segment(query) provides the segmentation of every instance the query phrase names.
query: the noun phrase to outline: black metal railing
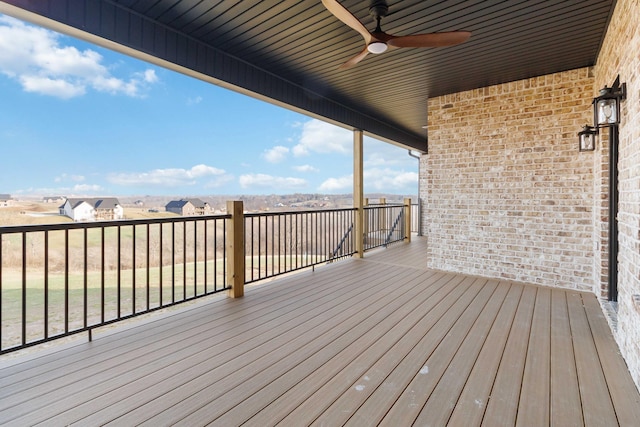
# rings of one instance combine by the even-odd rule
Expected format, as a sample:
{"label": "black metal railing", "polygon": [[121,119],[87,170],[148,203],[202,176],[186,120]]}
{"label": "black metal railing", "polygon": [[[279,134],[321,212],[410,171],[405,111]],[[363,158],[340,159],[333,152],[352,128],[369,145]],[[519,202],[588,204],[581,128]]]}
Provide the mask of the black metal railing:
{"label": "black metal railing", "polygon": [[352,238],[352,234],[354,227],[353,222],[349,227],[340,241],[337,246],[332,253],[330,257],[330,262],[337,258],[344,251],[345,245],[351,244],[353,243]]}
{"label": "black metal railing", "polygon": [[91,329],[227,289],[225,254],[228,215],[172,218],[0,227],[0,354]]}
{"label": "black metal railing", "polygon": [[405,207],[401,204],[381,204],[366,206],[364,210],[364,247],[365,251],[375,248],[388,245],[396,242],[403,241],[406,235],[405,230]]}
{"label": "black metal railing", "polygon": [[[356,252],[356,208],[344,209],[243,214],[244,235],[233,237],[230,227],[231,215],[226,215],[0,227],[0,354],[85,331],[91,332],[94,328],[225,290],[230,289],[233,263],[227,255],[227,247],[233,247],[236,254],[244,255],[244,283],[250,283],[351,256]],[[405,206],[401,204],[381,204],[364,207],[364,251],[405,240]]]}
{"label": "black metal railing", "polygon": [[245,214],[245,243],[246,269],[245,282],[249,283],[353,255],[356,251],[353,230],[356,209],[345,209]]}

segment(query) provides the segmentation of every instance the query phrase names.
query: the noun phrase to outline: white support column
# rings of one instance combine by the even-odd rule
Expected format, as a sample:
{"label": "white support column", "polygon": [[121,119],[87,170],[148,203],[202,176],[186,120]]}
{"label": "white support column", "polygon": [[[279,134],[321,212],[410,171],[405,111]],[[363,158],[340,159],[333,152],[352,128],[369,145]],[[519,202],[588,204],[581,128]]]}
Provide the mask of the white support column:
{"label": "white support column", "polygon": [[357,257],[362,258],[364,254],[364,196],[363,191],[364,187],[363,182],[363,134],[362,130],[354,130],[354,146],[353,153],[354,159],[353,182],[353,191],[354,207],[358,210],[356,211],[355,230],[356,246],[355,248]]}

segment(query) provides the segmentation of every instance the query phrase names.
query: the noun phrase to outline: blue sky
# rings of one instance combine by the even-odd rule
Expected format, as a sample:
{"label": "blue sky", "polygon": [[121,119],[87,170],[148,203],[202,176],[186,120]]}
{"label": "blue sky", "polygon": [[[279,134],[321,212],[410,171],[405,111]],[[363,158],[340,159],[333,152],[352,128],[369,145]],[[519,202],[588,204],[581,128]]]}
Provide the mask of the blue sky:
{"label": "blue sky", "polygon": [[[352,193],[352,135],[349,131],[259,100],[5,16],[0,14],[0,142],[1,152],[0,193],[9,193],[15,197],[53,195],[77,196],[102,195],[173,195],[327,193]],[[417,194],[418,162],[404,149],[365,136],[365,193]]]}

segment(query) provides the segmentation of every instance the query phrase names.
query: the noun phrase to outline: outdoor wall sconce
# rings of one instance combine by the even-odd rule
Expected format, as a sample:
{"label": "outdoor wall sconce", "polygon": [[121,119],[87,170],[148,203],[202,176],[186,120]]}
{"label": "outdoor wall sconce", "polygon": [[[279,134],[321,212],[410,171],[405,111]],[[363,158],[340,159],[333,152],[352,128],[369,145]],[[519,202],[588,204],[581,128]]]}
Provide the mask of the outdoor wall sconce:
{"label": "outdoor wall sconce", "polygon": [[620,102],[626,98],[626,83],[620,84],[618,75],[611,88],[606,86],[600,90],[600,95],[593,99],[592,103],[594,110],[594,126],[585,125],[582,130],[578,133],[579,141],[579,151],[595,151],[596,136],[599,132],[599,129],[605,127],[617,127],[620,123]]}
{"label": "outdoor wall sconce", "polygon": [[595,151],[595,144],[597,132],[597,128],[592,127],[587,125],[585,125],[582,131],[578,133],[579,141],[579,152],[588,151]]}
{"label": "outdoor wall sconce", "polygon": [[622,83],[621,87],[617,78],[612,87],[605,86],[604,88],[600,90],[600,96],[593,99],[594,113],[594,123],[596,128],[619,125],[620,121],[620,102],[626,98],[626,83]]}

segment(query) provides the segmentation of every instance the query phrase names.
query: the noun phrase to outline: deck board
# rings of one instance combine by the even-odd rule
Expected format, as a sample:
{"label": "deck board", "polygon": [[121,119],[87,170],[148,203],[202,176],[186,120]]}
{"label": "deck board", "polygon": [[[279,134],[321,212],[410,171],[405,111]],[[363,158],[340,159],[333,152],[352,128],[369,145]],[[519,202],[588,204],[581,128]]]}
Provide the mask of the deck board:
{"label": "deck board", "polygon": [[79,343],[44,354],[35,353],[0,363],[0,425],[150,425],[161,424],[247,426],[294,425],[419,425],[512,426],[518,423],[541,425],[640,425],[640,397],[620,355],[595,296],[589,294],[427,270],[425,238],[368,253],[364,259],[349,259],[247,288],[244,299],[219,297],[96,334],[92,343]]}
{"label": "deck board", "polygon": [[[339,395],[350,388],[356,386],[359,378],[363,376],[365,371],[377,363],[384,357],[400,357],[401,353],[396,352],[396,348],[404,348],[411,339],[411,334],[417,334],[433,325],[439,316],[443,315],[449,306],[441,303],[441,298],[451,294],[455,298],[465,289],[453,275],[440,276],[434,283],[437,289],[432,298],[423,301],[421,306],[404,317],[403,323],[394,328],[394,332],[402,332],[398,334],[387,334],[373,346],[364,350],[351,362],[337,373],[331,376],[324,376],[322,381],[318,383],[319,387],[308,388],[304,385],[298,385],[284,398],[294,402],[288,401],[286,406],[282,405],[281,399],[276,400],[250,420],[249,425],[261,426],[264,420],[273,420],[279,422],[286,417],[284,425],[299,418],[314,419],[323,413],[336,400]],[[304,400],[299,400],[299,393],[305,393]]]}
{"label": "deck board", "polygon": [[571,326],[568,321],[568,310],[565,292],[554,291],[552,295],[551,305],[550,378],[550,424],[555,425],[582,425],[583,422],[580,397],[571,332]]}
{"label": "deck board", "polygon": [[[447,369],[430,396],[422,407],[414,423],[418,425],[431,425],[435,426],[446,425],[453,411],[464,386],[472,370],[490,330],[493,325],[510,290],[510,286],[503,283],[498,286],[475,323],[468,333]],[[393,421],[392,417],[387,416],[391,425]]]}
{"label": "deck board", "polygon": [[[355,424],[360,422],[375,426],[375,420],[380,420],[399,396],[416,372],[424,367],[424,360],[437,346],[475,295],[475,290],[471,288],[472,279],[466,279],[456,287],[464,291],[453,303],[449,302],[446,306],[440,307],[441,311],[433,311],[423,319],[431,325],[421,324],[407,333],[394,349],[386,353],[370,368],[325,411],[314,421],[313,425],[342,425],[346,423]],[[298,411],[291,421],[295,423],[302,420],[305,414]],[[289,424],[285,418],[285,425]]]}
{"label": "deck board", "polygon": [[[210,349],[209,356],[215,355],[218,347],[222,350],[235,349],[236,354],[242,354],[241,343],[263,333],[262,338],[268,340],[277,330],[268,327],[267,321],[280,318],[282,307],[276,304],[265,307],[265,312],[255,313],[255,320],[246,322],[240,315],[237,308],[231,312],[235,315],[231,318],[244,321],[235,329],[230,329],[225,326],[229,323],[219,318],[215,319],[214,327],[206,326],[212,322],[203,322],[195,328],[191,327],[191,319],[187,317],[172,325],[172,330],[166,331],[167,337],[154,331],[144,330],[142,334],[125,333],[122,339],[125,343],[118,342],[125,350],[109,354],[95,353],[98,357],[84,357],[79,354],[71,355],[70,360],[76,364],[52,369],[36,378],[42,385],[33,388],[34,393],[31,398],[57,390],[55,397],[47,402],[48,410],[35,407],[29,398],[18,405],[17,400],[25,397],[16,395],[2,399],[2,407],[7,407],[9,417],[15,412],[23,410],[30,413],[33,418],[42,413],[42,419],[49,419],[58,406],[63,406],[65,401],[76,401],[75,392],[82,399],[92,400],[101,394],[95,396],[78,387],[89,381],[103,383],[100,390],[93,388],[90,392],[104,394],[114,382],[115,386],[120,381],[128,381],[133,378],[127,368],[131,366],[136,368],[135,375],[141,378],[150,373],[157,373],[162,368],[171,367],[174,360],[180,360],[190,355],[199,361],[197,344],[216,337],[218,345]],[[333,298],[328,294],[311,301],[317,304],[323,303],[327,306],[333,305]],[[141,366],[127,365],[145,355],[148,363]],[[244,305],[245,301],[228,299],[224,301],[235,307]],[[302,298],[298,301],[302,307],[309,302],[307,298]],[[304,313],[304,308],[299,308],[298,312],[290,312],[289,316]],[[127,352],[126,342],[136,352]],[[355,296],[355,291],[345,295]],[[320,305],[317,310],[321,310],[325,306]],[[64,401],[57,400],[64,395]],[[372,271],[366,274],[376,274]]]}
{"label": "deck board", "polygon": [[[640,426],[640,396],[632,383],[628,381],[626,364],[620,355],[618,348],[608,326],[601,308],[595,298],[583,298],[583,302],[601,365],[607,381],[607,386],[610,392],[618,421],[620,425]],[[637,410],[631,411],[626,408],[619,408],[630,398]]]}
{"label": "deck board", "polygon": [[491,427],[496,426],[514,426],[516,422],[517,410],[520,399],[520,394],[533,313],[536,292],[537,288],[531,287],[525,287],[514,320],[510,327],[510,332],[496,375],[481,425]]}
{"label": "deck board", "polygon": [[[364,280],[376,277],[380,282],[371,286],[371,295],[365,299],[358,298],[359,293],[354,289],[341,294],[341,300],[326,294],[317,299],[312,310],[307,308],[306,302],[299,307],[291,307],[271,323],[250,326],[250,340],[244,334],[237,335],[233,332],[220,333],[224,337],[229,337],[229,342],[223,342],[215,346],[211,346],[207,335],[194,336],[185,344],[177,358],[169,353],[161,360],[156,356],[154,366],[148,367],[134,382],[130,372],[122,373],[102,388],[111,388],[108,395],[100,395],[101,406],[105,406],[103,415],[111,418],[116,401],[121,403],[126,410],[140,400],[151,401],[155,408],[159,404],[169,408],[158,415],[164,420],[179,420],[185,412],[195,410],[201,403],[196,392],[207,393],[210,389],[214,390],[214,396],[218,396],[235,386],[246,381],[255,372],[251,364],[278,348],[283,353],[300,347],[313,338],[318,338],[313,343],[317,348],[332,337],[321,339],[315,334],[309,333],[323,323],[325,317],[333,316],[326,326],[333,336],[339,333],[339,324],[353,312],[366,313],[367,306],[376,307],[373,303],[386,295],[384,280],[391,276],[391,272],[375,269],[363,273]],[[76,408],[74,416],[95,414],[94,404],[95,397],[91,396],[89,403]],[[75,421],[65,416],[49,418],[55,422],[67,423]],[[76,396],[69,396],[65,399],[88,398],[84,392]],[[302,315],[309,320],[303,323],[298,319]],[[176,402],[180,402],[171,406],[166,402]],[[49,405],[54,412],[57,405]],[[288,334],[279,333],[283,328]],[[181,355],[194,354],[186,358]],[[154,390],[148,390],[152,384]],[[176,359],[182,363],[176,364]]]}
{"label": "deck board", "polygon": [[617,420],[604,375],[584,309],[583,310],[582,295],[577,294],[568,296],[569,317],[572,327],[575,355],[575,360],[583,412],[585,426],[600,426],[617,424]]}
{"label": "deck board", "polygon": [[463,389],[459,396],[453,395],[449,398],[457,400],[455,406],[448,421],[453,425],[463,425],[476,426],[480,424],[484,415],[497,372],[509,334],[510,328],[496,326],[501,325],[512,325],[524,287],[523,285],[512,285],[501,309],[491,330],[487,336],[482,349],[474,364],[472,371],[467,378]]}
{"label": "deck board", "polygon": [[[262,358],[255,361],[255,366],[247,366],[243,373],[225,378],[221,383],[212,384],[205,378],[206,388],[193,395],[194,398],[174,406],[147,421],[150,425],[159,420],[173,422],[181,421],[189,425],[199,425],[212,417],[216,418],[244,399],[246,386],[258,390],[266,386],[276,378],[283,376],[294,366],[306,366],[309,359],[323,352],[336,352],[354,340],[374,324],[391,314],[398,307],[386,300],[384,307],[379,307],[380,299],[386,297],[386,292],[380,292],[380,296],[361,300],[355,305],[344,308],[336,306],[337,310],[324,311],[325,316],[318,319],[318,323],[313,329],[303,328],[297,338],[283,345],[269,343],[268,352]],[[380,277],[380,287],[386,287],[386,277]],[[217,397],[212,409],[206,407],[210,400]],[[223,394],[218,390],[226,390]],[[200,377],[197,381],[204,381]],[[369,286],[373,286],[372,280]]]}
{"label": "deck board", "polygon": [[[358,367],[367,364],[367,360],[376,359],[386,352],[397,339],[406,332],[411,325],[412,319],[400,310],[394,310],[384,321],[378,323],[335,355],[331,353],[312,364],[310,359],[304,363],[304,372],[300,372],[299,366],[250,397],[241,406],[237,406],[228,411],[215,422],[220,425],[239,425],[252,419],[249,424],[263,425],[265,420],[272,422],[281,421],[278,415],[299,407],[310,396],[311,392],[317,390],[333,378],[352,378]],[[405,296],[406,300],[404,307],[413,315],[418,313],[417,309],[428,311],[430,308],[427,304],[435,299],[429,297],[442,290],[435,282],[427,292],[421,292],[418,285],[423,276],[419,276],[413,281],[415,286],[410,287]]]}
{"label": "deck board", "polygon": [[[549,425],[550,385],[550,332],[550,306],[551,290],[547,288],[542,288],[537,291],[526,358],[516,422],[516,426]],[[536,405],[532,405],[528,402],[536,402]]]}
{"label": "deck board", "polygon": [[[382,425],[390,426],[396,423],[403,425],[412,425],[439,382],[444,381],[444,376],[454,357],[461,349],[462,345],[473,326],[477,325],[483,309],[495,292],[497,282],[485,283],[480,290],[460,314],[445,336],[437,342],[437,346],[427,359],[423,356],[430,350],[421,346],[416,346],[415,357],[406,359],[407,370],[412,377],[410,382],[403,387],[403,391],[398,399],[384,416],[382,420],[375,420],[375,425],[381,421]],[[421,366],[420,370],[415,368]]]}

